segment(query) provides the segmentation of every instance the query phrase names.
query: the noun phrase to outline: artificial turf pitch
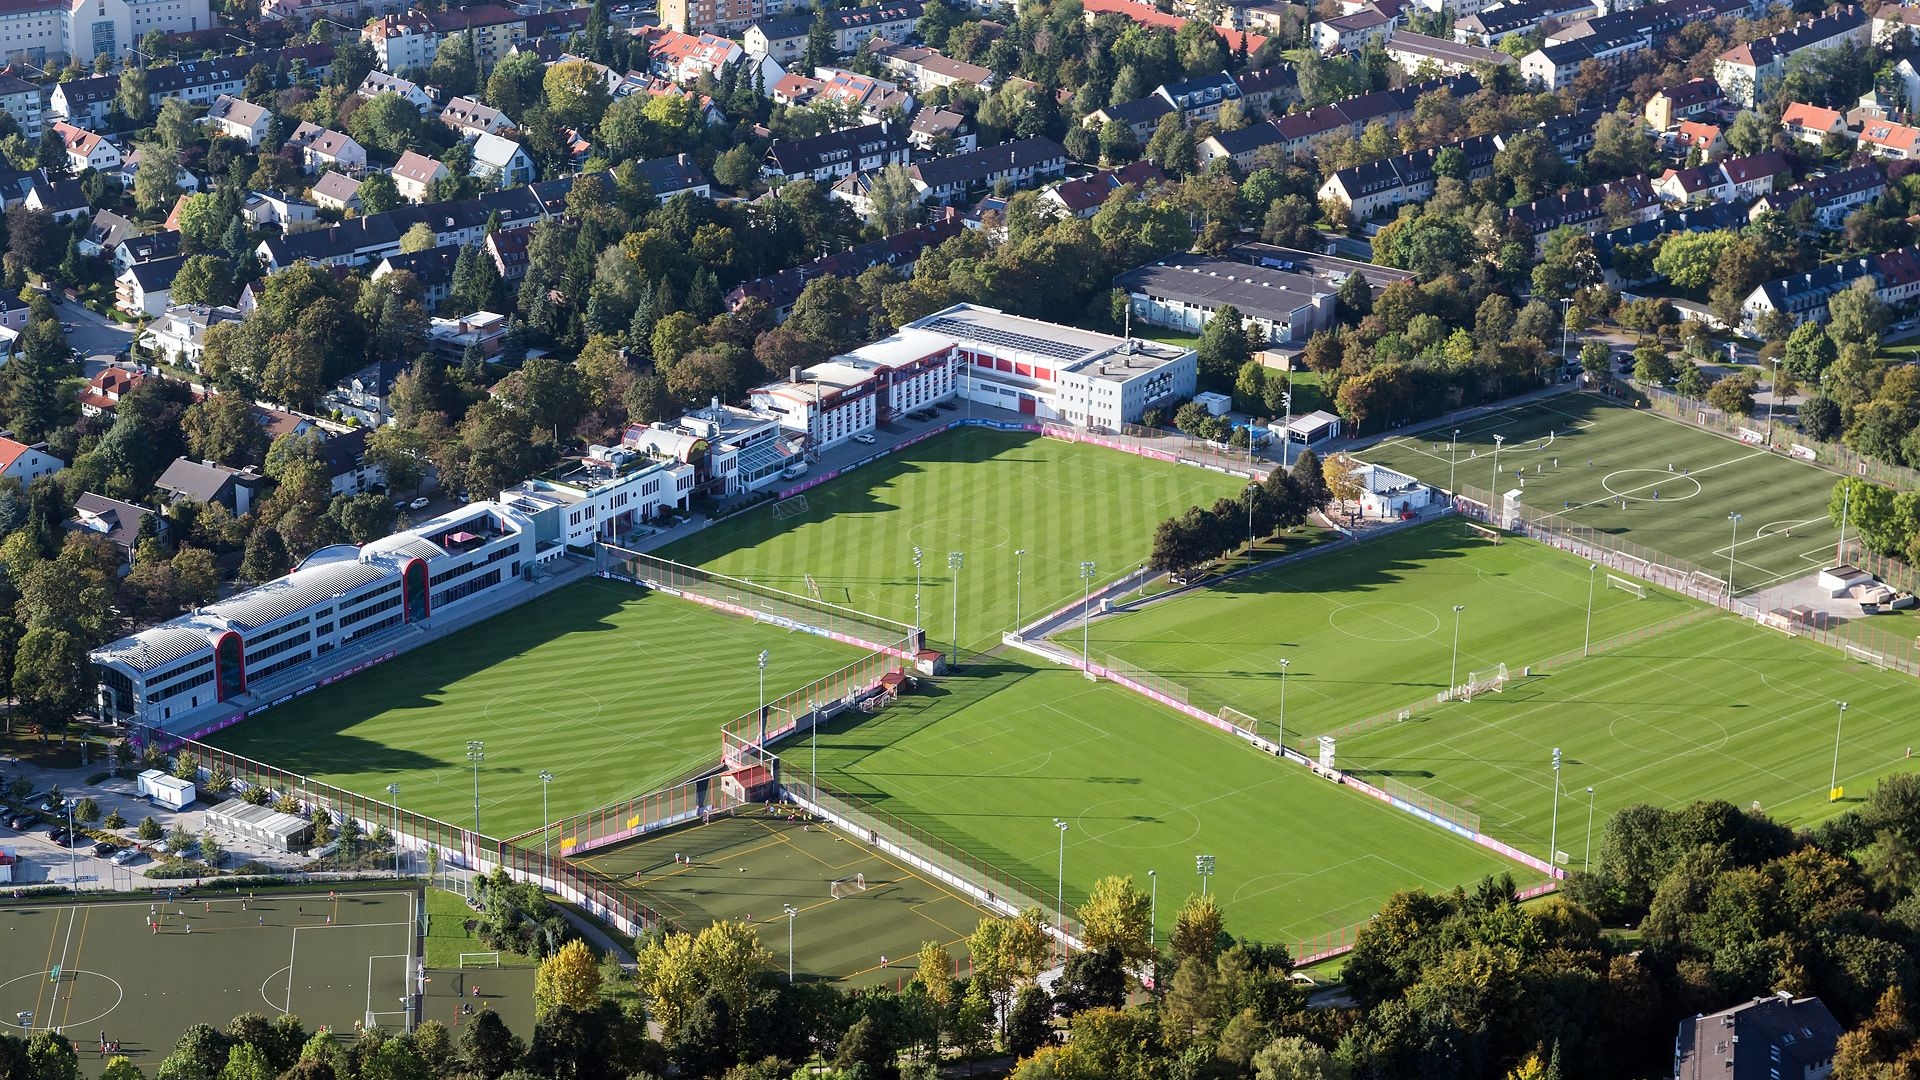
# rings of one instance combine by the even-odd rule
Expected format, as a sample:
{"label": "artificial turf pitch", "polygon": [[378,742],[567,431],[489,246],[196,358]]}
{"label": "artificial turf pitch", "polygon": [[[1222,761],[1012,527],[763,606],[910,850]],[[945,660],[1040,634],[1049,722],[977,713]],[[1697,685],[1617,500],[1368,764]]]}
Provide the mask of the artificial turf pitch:
{"label": "artificial turf pitch", "polygon": [[[1452,429],[1430,429],[1418,435],[1390,438],[1355,455],[1443,487],[1451,483],[1484,491],[1494,480],[1494,435],[1506,439],[1498,455],[1499,495],[1520,487],[1524,505],[1692,563],[1723,579],[1732,553],[1735,590],[1747,593],[1830,566],[1839,532],[1826,512],[1837,476],[1817,467],[1590,394],[1567,394],[1490,414],[1462,425],[1449,451]],[[1736,542],[1734,512],[1742,515]]]}
{"label": "artificial turf pitch", "polygon": [[954,571],[949,569],[949,553],[960,552],[958,637],[969,651],[997,644],[1002,631],[1063,606],[1082,595],[1081,563],[1095,562],[1096,586],[1139,566],[1150,553],[1154,528],[1168,516],[1239,493],[1245,482],[1225,475],[1028,434],[961,428],[805,492],[806,512],[776,519],[772,507],[755,510],[663,549],[664,557],[803,594],[810,574],[823,599],[912,625],[916,615],[914,548],[922,549],[919,614],[931,638],[944,643],[954,637]]}
{"label": "artificial turf pitch", "polygon": [[[1563,749],[1557,846],[1577,868],[1586,862],[1587,788],[1593,789],[1596,840],[1609,812],[1638,802],[1671,807],[1702,799],[1723,799],[1743,808],[1756,804],[1780,820],[1811,821],[1829,814],[1828,784],[1835,773],[1849,803],[1865,797],[1877,776],[1911,768],[1910,751],[1920,740],[1912,678],[1853,661],[1839,652],[1723,613],[1507,686],[1505,691],[1426,710],[1407,721],[1339,739],[1340,765],[1364,778],[1389,774],[1480,814],[1483,831],[1544,857],[1554,825],[1553,747]],[[1849,703],[1842,723],[1838,702]]]}
{"label": "artificial turf pitch", "polygon": [[[1200,892],[1194,856],[1215,855],[1216,871],[1210,882],[1232,931],[1272,941],[1297,941],[1363,921],[1396,889],[1446,889],[1507,871],[1526,881],[1528,872],[1480,847],[1252,749],[1243,742],[1108,683],[1092,683],[1073,670],[1029,667],[1016,658],[994,657],[971,663],[964,677],[929,683],[877,715],[845,714],[821,730],[818,743],[820,781],[998,868],[1025,885],[1029,896],[1050,897],[1056,886],[1060,838],[1054,819],[1068,823],[1064,852],[1065,898],[1072,909],[1104,875],[1130,875],[1146,890],[1149,870],[1159,874],[1158,928],[1165,933],[1186,894]],[[809,746],[794,742],[782,750],[786,770],[803,774],[811,762]]]}
{"label": "artificial turf pitch", "polygon": [[[736,816],[660,833],[577,860],[576,864],[621,885],[680,930],[692,931],[717,920],[748,921],[785,969],[788,945],[787,904],[795,908],[793,939],[795,977],[860,985],[894,985],[914,975],[917,951],[925,941],[939,942],[958,960],[966,955],[965,941],[984,913],[960,894],[834,829],[750,807]],[[831,882],[863,874],[868,887],[833,898]]]}
{"label": "artificial turf pitch", "polygon": [[[19,1013],[31,1013],[33,1030],[57,1029],[76,1045],[84,1072],[98,1074],[100,1032],[151,1076],[187,1026],[201,1022],[220,1028],[239,1013],[296,1014],[310,1031],[329,1024],[336,1032],[350,1032],[371,1010],[382,1027],[401,1028],[406,1018],[401,1001],[414,971],[417,894],[407,891],[263,893],[251,900],[224,890],[202,889],[172,901],[139,899],[74,903],[23,901],[0,905],[0,930],[8,946],[0,951],[0,1030],[22,1034]],[[148,925],[156,916],[162,925],[156,934]]]}
{"label": "artificial turf pitch", "polygon": [[[1224,704],[1258,719],[1262,733],[1274,738],[1283,718],[1289,744],[1347,723],[1433,700],[1448,684],[1504,661],[1516,676],[1522,666],[1584,648],[1590,564],[1531,541],[1508,537],[1499,545],[1478,537],[1458,519],[1446,519],[1307,558],[1277,570],[1228,580],[1093,621],[1088,633],[1095,660],[1113,658],[1187,689],[1191,703],[1215,714]],[[1604,567],[1592,579],[1592,641],[1659,623],[1694,609],[1679,597],[1648,586],[1646,599],[1610,586]],[[1079,652],[1081,632],[1063,631],[1058,644]],[[1455,661],[1455,605],[1462,605]]]}
{"label": "artificial turf pitch", "polygon": [[486,742],[478,777],[483,825],[489,835],[508,836],[539,827],[543,810],[542,769],[553,773],[548,806],[555,819],[649,792],[690,769],[718,759],[721,724],[752,713],[758,701],[756,655],[767,649],[766,686],[770,696],[800,687],[859,659],[863,652],[824,638],[717,613],[689,602],[603,579],[589,578],[221,732],[208,741],[224,749],[356,792],[377,794],[398,781],[401,806],[460,825],[473,820],[474,776],[466,755],[468,739]]}

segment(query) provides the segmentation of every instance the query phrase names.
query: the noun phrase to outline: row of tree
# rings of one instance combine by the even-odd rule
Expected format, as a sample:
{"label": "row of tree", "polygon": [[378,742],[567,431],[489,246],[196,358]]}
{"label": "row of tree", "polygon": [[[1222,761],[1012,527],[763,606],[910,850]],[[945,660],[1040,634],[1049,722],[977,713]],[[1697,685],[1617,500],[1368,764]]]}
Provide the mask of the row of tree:
{"label": "row of tree", "polygon": [[1325,509],[1340,492],[1350,492],[1352,463],[1343,455],[1330,456],[1324,463],[1308,448],[1297,455],[1289,472],[1277,468],[1263,480],[1249,484],[1237,498],[1220,498],[1210,507],[1193,506],[1183,513],[1162,521],[1155,531],[1149,568],[1157,572],[1180,573],[1221,557],[1236,549],[1254,544],[1257,537],[1270,537],[1304,524],[1312,513]]}

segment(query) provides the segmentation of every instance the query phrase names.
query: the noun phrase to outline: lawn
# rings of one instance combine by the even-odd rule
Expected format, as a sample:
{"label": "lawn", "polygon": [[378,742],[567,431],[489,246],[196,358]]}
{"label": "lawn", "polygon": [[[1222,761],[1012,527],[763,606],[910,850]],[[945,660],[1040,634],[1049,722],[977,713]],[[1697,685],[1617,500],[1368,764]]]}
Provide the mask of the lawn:
{"label": "lawn", "polygon": [[[1032,896],[1054,892],[1061,839],[1054,819],[1067,821],[1064,856],[1066,902],[1072,908],[1101,876],[1129,873],[1145,889],[1150,870],[1165,873],[1168,897],[1158,903],[1158,927],[1166,932],[1185,894],[1199,891],[1194,856],[1208,853],[1218,859],[1210,889],[1221,898],[1230,929],[1267,940],[1289,942],[1365,920],[1395,889],[1443,889],[1506,871],[1525,881],[1527,872],[1479,847],[1254,750],[1242,742],[1107,683],[1090,683],[1073,670],[1031,668],[1014,659],[998,658],[971,666],[967,677],[930,684],[876,716],[847,715],[819,733],[820,780],[1004,871]],[[784,754],[789,771],[809,768],[809,746],[796,742]]]}
{"label": "lawn", "polygon": [[[1722,614],[1512,685],[1503,693],[1426,710],[1410,721],[1339,739],[1340,765],[1364,777],[1389,774],[1479,813],[1486,833],[1543,855],[1553,828],[1552,748],[1564,750],[1557,845],[1577,868],[1585,861],[1589,787],[1598,827],[1611,811],[1636,802],[1675,807],[1698,799],[1724,799],[1742,808],[1754,804],[1787,821],[1813,820],[1830,812],[1826,792],[1834,771],[1835,725],[1840,727],[1839,781],[1850,801],[1865,797],[1876,777],[1913,766],[1907,755],[1920,738],[1913,679],[1854,662],[1838,652]],[[1849,703],[1841,723],[1838,701]]]}
{"label": "lawn", "polygon": [[[1587,563],[1540,544],[1510,537],[1498,545],[1477,537],[1458,519],[1425,525],[1296,562],[1277,570],[1221,582],[1093,622],[1089,644],[1096,660],[1150,673],[1187,689],[1189,702],[1216,714],[1224,704],[1256,718],[1270,738],[1284,717],[1289,743],[1370,716],[1434,700],[1436,694],[1475,671],[1505,662],[1516,675],[1522,666],[1584,647],[1590,576]],[[1691,605],[1677,597],[1646,586],[1647,599],[1612,587],[1604,570],[1591,581],[1593,641],[1682,615]],[[1058,642],[1078,653],[1082,635],[1076,630],[1063,633]],[[1453,605],[1460,605],[1456,664]]]}
{"label": "lawn", "polygon": [[[509,836],[540,826],[545,794],[554,819],[652,791],[689,769],[719,758],[719,726],[755,710],[758,691],[755,657],[763,648],[771,654],[765,682],[770,696],[804,685],[860,658],[862,652],[814,635],[792,633],[620,583],[590,578],[228,729],[209,740],[215,745],[352,791],[383,797],[389,782],[401,784],[400,805],[458,825],[473,822],[474,776],[466,754],[468,739],[486,742],[478,779],[482,825],[489,835]],[[556,777],[543,793],[542,769]]]}
{"label": "lawn", "polygon": [[[623,885],[676,928],[691,931],[718,920],[747,921],[759,928],[763,943],[777,954],[779,967],[787,964],[788,928],[783,912],[789,904],[796,912],[792,932],[796,976],[859,985],[894,985],[913,976],[917,951],[925,941],[938,941],[959,961],[966,955],[965,942],[984,912],[957,892],[831,829],[762,812],[746,816],[717,818],[709,823],[667,831],[578,860],[578,864]],[[866,889],[847,888],[835,899],[831,883],[863,874]]]}
{"label": "lawn", "polygon": [[1506,439],[1498,455],[1499,493],[1521,487],[1525,504],[1691,563],[1724,578],[1733,549],[1735,589],[1744,593],[1808,574],[1830,564],[1838,536],[1826,513],[1836,476],[1819,468],[1588,394],[1569,394],[1489,415],[1464,424],[1450,454],[1451,429],[1389,439],[1356,455],[1442,486],[1458,485],[1483,491],[1494,478],[1494,435]]}
{"label": "lawn", "polygon": [[[399,1029],[406,1020],[399,1001],[416,963],[413,941],[417,893],[389,889],[366,892],[342,890],[332,894],[274,891],[253,899],[224,892],[175,899],[72,903],[21,901],[0,906],[0,923],[10,947],[0,951],[0,1030],[20,1034],[19,1013],[31,1013],[34,1029],[58,1029],[75,1043],[82,1071],[97,1075],[104,1062],[98,1051],[100,1033],[121,1043],[119,1051],[152,1076],[186,1027],[202,1022],[223,1030],[232,1017],[247,1012],[297,1015],[310,1031],[329,1024],[337,1031],[351,1031],[371,1010],[380,1026]],[[156,934],[148,924],[157,916],[161,927]]]}
{"label": "lawn", "polygon": [[964,429],[938,437],[806,492],[807,511],[781,520],[762,507],[664,549],[663,556],[794,592],[805,592],[810,573],[823,599],[910,624],[916,619],[915,546],[922,550],[920,618],[932,639],[945,644],[954,638],[954,571],[949,569],[949,552],[960,552],[958,637],[970,650],[995,646],[1002,631],[1068,603],[1082,593],[1081,563],[1093,561],[1098,585],[1141,565],[1150,553],[1153,530],[1166,517],[1238,492],[1244,484],[1223,474],[1166,464],[1090,446],[984,429]]}

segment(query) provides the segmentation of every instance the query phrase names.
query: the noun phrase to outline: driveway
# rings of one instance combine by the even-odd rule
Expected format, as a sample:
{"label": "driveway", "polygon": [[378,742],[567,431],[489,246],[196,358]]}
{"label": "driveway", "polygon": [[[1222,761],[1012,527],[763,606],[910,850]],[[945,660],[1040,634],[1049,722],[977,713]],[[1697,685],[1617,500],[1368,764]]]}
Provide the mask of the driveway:
{"label": "driveway", "polygon": [[99,354],[116,354],[127,348],[132,340],[133,330],[131,326],[114,322],[73,301],[67,301],[55,307],[63,325],[72,324],[75,328],[66,335],[69,345],[89,357]]}

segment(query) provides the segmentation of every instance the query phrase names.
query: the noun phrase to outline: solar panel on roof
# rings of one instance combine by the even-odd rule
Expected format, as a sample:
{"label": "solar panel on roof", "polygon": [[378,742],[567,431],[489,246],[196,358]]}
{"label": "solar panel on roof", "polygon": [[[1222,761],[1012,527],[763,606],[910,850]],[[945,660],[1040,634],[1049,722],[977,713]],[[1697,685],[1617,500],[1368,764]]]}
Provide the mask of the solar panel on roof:
{"label": "solar panel on roof", "polygon": [[948,317],[938,317],[920,325],[920,328],[997,347],[1013,349],[1062,361],[1076,360],[1086,356],[1089,350],[1083,347],[1003,330],[984,327],[970,321]]}

